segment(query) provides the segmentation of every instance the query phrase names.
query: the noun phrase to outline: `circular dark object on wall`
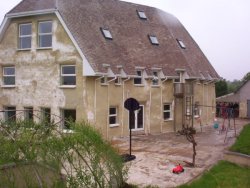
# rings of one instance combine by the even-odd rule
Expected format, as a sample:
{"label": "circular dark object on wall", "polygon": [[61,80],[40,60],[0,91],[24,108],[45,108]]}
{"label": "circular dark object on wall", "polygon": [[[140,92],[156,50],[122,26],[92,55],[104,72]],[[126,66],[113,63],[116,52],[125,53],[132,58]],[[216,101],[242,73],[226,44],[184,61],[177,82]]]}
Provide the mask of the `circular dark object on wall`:
{"label": "circular dark object on wall", "polygon": [[124,106],[127,110],[132,111],[138,110],[140,106],[139,107],[139,103],[136,99],[132,98],[128,98],[124,103]]}

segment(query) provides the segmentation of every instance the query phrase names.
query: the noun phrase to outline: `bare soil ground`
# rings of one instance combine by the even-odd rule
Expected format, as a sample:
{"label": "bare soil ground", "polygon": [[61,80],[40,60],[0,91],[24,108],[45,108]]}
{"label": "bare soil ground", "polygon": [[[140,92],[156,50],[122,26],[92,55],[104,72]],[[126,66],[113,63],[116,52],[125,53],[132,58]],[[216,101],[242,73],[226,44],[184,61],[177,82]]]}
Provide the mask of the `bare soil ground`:
{"label": "bare soil ground", "polygon": [[[224,142],[226,131],[219,133],[219,131],[213,128],[213,124],[204,126],[202,132],[198,126],[197,131],[195,135],[195,139],[197,143],[196,152],[197,152],[196,159],[196,165],[194,168],[186,166],[186,164],[182,161],[187,161],[192,162],[192,157],[193,153],[192,144],[186,140],[185,136],[178,135],[175,133],[166,133],[155,135],[140,135],[132,137],[132,154],[136,156],[136,160],[126,163],[130,166],[129,171],[128,183],[135,184],[141,187],[148,185],[155,185],[162,188],[174,187],[191,181],[202,174],[206,170],[213,166],[218,160],[222,160],[224,151],[234,143],[236,139],[234,130],[233,129],[233,122],[231,122],[231,129],[229,129],[226,140]],[[121,153],[129,153],[129,137],[122,138],[117,138],[112,141],[113,145],[118,148]],[[236,119],[236,131],[238,136],[243,126],[250,122],[249,120]],[[182,174],[173,174],[172,169],[178,164],[183,165],[185,170]],[[229,121],[226,120],[226,126]],[[222,123],[222,120],[218,121]]]}

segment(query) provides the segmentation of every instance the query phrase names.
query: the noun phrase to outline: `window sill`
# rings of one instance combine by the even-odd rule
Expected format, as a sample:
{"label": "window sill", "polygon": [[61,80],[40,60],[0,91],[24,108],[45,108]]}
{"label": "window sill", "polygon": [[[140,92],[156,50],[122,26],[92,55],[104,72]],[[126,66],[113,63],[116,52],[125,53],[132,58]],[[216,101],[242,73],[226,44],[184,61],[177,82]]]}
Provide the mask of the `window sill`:
{"label": "window sill", "polygon": [[119,124],[110,124],[109,127],[111,128],[115,127],[119,127]]}
{"label": "window sill", "polygon": [[161,86],[159,85],[153,85],[150,87],[155,88],[159,88]]}
{"label": "window sill", "polygon": [[115,83],[115,86],[121,86],[122,84],[121,83],[117,84],[119,83]]}
{"label": "window sill", "polygon": [[31,51],[31,48],[25,48],[23,49],[17,49],[17,51]]}
{"label": "window sill", "polygon": [[69,129],[63,129],[62,132],[66,134],[70,134],[74,133],[74,131]]}
{"label": "window sill", "polygon": [[171,118],[169,119],[164,120],[164,122],[169,122],[174,120]]}
{"label": "window sill", "polygon": [[52,50],[52,47],[38,47],[37,50]]}
{"label": "window sill", "polygon": [[1,88],[7,88],[5,89],[11,88],[9,89],[13,88],[16,88],[16,85],[2,85]]}
{"label": "window sill", "polygon": [[144,84],[134,84],[134,86],[139,87],[144,87]]}
{"label": "window sill", "polygon": [[75,89],[76,87],[76,85],[62,85],[60,86],[59,87],[59,88],[64,89]]}
{"label": "window sill", "polygon": [[110,84],[106,83],[101,83],[101,86],[108,86]]}

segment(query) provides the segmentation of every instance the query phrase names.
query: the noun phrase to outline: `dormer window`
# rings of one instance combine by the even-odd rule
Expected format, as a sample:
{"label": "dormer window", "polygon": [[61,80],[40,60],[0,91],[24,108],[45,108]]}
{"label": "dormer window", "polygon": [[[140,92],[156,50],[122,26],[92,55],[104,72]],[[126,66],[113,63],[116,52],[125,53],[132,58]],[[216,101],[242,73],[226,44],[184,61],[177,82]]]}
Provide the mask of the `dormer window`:
{"label": "dormer window", "polygon": [[101,78],[100,81],[101,85],[107,85],[107,76],[105,76]]}
{"label": "dormer window", "polygon": [[112,40],[113,39],[110,31],[108,30],[110,29],[104,28],[100,28],[103,35],[106,39]]}
{"label": "dormer window", "polygon": [[141,11],[137,10],[137,13],[140,19],[147,20],[147,17],[144,11]]}
{"label": "dormer window", "polygon": [[137,70],[136,73],[137,74],[135,78],[134,79],[134,84],[137,85],[142,85],[143,84],[142,79],[143,81],[143,74],[142,70]]}
{"label": "dormer window", "polygon": [[117,77],[115,80],[115,85],[121,85],[122,81],[121,82],[121,77]]}
{"label": "dormer window", "polygon": [[158,72],[157,71],[153,71],[153,74],[152,85],[157,86],[159,85],[159,79]]}
{"label": "dormer window", "polygon": [[186,47],[182,40],[177,39],[177,41],[179,45],[182,49],[186,49]]}
{"label": "dormer window", "polygon": [[149,39],[151,43],[151,44],[155,45],[159,45],[159,43],[157,37],[153,35],[148,35]]}

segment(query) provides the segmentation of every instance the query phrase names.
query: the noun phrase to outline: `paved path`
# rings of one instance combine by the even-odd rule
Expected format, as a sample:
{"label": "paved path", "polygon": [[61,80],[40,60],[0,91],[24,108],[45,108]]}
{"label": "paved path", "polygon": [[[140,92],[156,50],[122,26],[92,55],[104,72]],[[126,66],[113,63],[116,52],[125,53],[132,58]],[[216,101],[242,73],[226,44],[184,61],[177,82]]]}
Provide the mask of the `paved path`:
{"label": "paved path", "polygon": [[[236,138],[234,136],[234,130],[230,130],[225,143],[224,144],[225,132],[219,134],[218,130],[215,130],[212,125],[203,126],[203,133],[198,128],[195,137],[197,144],[196,151],[197,151],[196,160],[196,168],[185,167],[185,172],[178,175],[172,173],[172,169],[179,163],[185,165],[184,161],[192,162],[192,156],[193,152],[191,143],[186,140],[185,136],[177,136],[173,133],[167,133],[156,135],[147,135],[133,136],[132,149],[132,154],[136,156],[136,160],[127,163],[130,167],[129,172],[128,183],[139,185],[141,187],[148,185],[156,185],[162,188],[174,187],[190,181],[201,174],[205,170],[209,168],[219,160],[223,159],[223,151],[233,144]],[[128,153],[129,143],[129,138],[127,137],[113,140],[113,144],[118,147],[121,153]],[[245,124],[250,123],[250,121],[244,120],[236,120],[236,124],[237,136]]]}

